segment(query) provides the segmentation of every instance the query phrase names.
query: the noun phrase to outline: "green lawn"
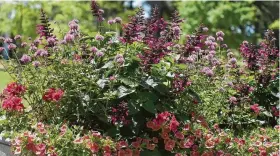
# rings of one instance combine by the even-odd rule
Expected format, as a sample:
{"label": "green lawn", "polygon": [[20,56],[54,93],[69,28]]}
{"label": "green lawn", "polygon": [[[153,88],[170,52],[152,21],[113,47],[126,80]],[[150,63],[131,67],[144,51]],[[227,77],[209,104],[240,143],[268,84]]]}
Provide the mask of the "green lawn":
{"label": "green lawn", "polygon": [[11,80],[11,78],[8,73],[7,73],[0,69],[0,91],[1,93],[3,89],[4,89],[8,82],[9,83]]}

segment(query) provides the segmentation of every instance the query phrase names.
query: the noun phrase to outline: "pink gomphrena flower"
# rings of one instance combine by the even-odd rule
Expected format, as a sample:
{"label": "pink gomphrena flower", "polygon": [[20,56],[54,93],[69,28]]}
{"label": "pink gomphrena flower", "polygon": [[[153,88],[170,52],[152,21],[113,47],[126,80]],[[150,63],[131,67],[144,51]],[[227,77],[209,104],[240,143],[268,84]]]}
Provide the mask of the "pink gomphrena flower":
{"label": "pink gomphrena flower", "polygon": [[20,35],[16,35],[14,38],[14,40],[19,40],[23,37]]}
{"label": "pink gomphrena flower", "polygon": [[108,19],[108,24],[111,25],[117,22],[113,19],[109,20]]}
{"label": "pink gomphrena flower", "polygon": [[214,42],[215,40],[216,39],[212,36],[208,36],[207,39],[209,41],[210,41]]}
{"label": "pink gomphrena flower", "polygon": [[48,37],[47,39],[48,45],[54,46],[56,42],[56,39],[53,37]]}
{"label": "pink gomphrena flower", "polygon": [[216,34],[217,37],[223,37],[224,35],[225,34],[221,31],[218,31]]}
{"label": "pink gomphrena flower", "polygon": [[233,104],[237,104],[237,98],[233,96],[229,98],[229,102]]}
{"label": "pink gomphrena flower", "polygon": [[68,23],[68,25],[71,31],[75,32],[78,31],[79,27],[78,22],[79,21],[75,19],[71,21]]}
{"label": "pink gomphrena flower", "polygon": [[90,48],[91,52],[95,53],[99,50],[94,46]]}
{"label": "pink gomphrena flower", "polygon": [[102,35],[98,34],[95,36],[95,39],[99,41],[103,41],[104,39],[104,37]]}
{"label": "pink gomphrena flower", "polygon": [[125,60],[124,61],[123,55],[119,54],[115,57],[115,60],[117,63],[122,65],[123,64]]}
{"label": "pink gomphrena flower", "polygon": [[8,49],[11,50],[13,50],[17,48],[18,47],[14,44],[12,43],[8,45]]}
{"label": "pink gomphrena flower", "polygon": [[5,43],[9,44],[13,42],[14,41],[10,38],[5,38],[4,41]]}
{"label": "pink gomphrena flower", "polygon": [[227,44],[222,44],[221,47],[224,48],[228,48]]}
{"label": "pink gomphrena flower", "polygon": [[4,47],[0,47],[0,53],[1,53],[6,49]]}
{"label": "pink gomphrena flower", "polygon": [[114,19],[116,23],[121,23],[122,21],[123,20],[119,17],[117,17]]}
{"label": "pink gomphrena flower", "polygon": [[38,49],[35,53],[34,55],[37,56],[47,56],[48,54],[48,52],[46,50],[42,49]]}
{"label": "pink gomphrena flower", "polygon": [[116,77],[115,76],[111,76],[110,75],[109,80],[112,81],[116,80]]}
{"label": "pink gomphrena flower", "polygon": [[32,44],[29,49],[29,51],[30,51],[34,52],[38,50],[38,48],[34,45]]}
{"label": "pink gomphrena flower", "polygon": [[66,42],[67,43],[73,43],[75,36],[71,34],[69,34],[69,33],[65,35],[64,39]]}
{"label": "pink gomphrena flower", "polygon": [[100,51],[98,51],[95,53],[97,57],[101,57],[105,55],[104,54],[103,52],[99,50]]}
{"label": "pink gomphrena flower", "polygon": [[217,41],[223,42],[221,41],[223,41],[223,37],[219,36],[218,38],[217,36]]}
{"label": "pink gomphrena flower", "polygon": [[207,27],[203,27],[202,30],[204,32],[208,32],[209,29]]}
{"label": "pink gomphrena flower", "polygon": [[231,58],[229,61],[230,64],[236,64],[237,61],[236,58]]}
{"label": "pink gomphrena flower", "polygon": [[34,67],[39,67],[41,63],[38,61],[33,61],[32,64]]}
{"label": "pink gomphrena flower", "polygon": [[37,46],[41,43],[40,39],[35,39],[33,42],[34,45]]}
{"label": "pink gomphrena flower", "polygon": [[22,42],[21,44],[21,48],[22,46],[23,48],[27,46],[27,43],[26,42]]}
{"label": "pink gomphrena flower", "polygon": [[25,64],[29,62],[31,62],[31,57],[25,54],[21,57],[20,61]]}

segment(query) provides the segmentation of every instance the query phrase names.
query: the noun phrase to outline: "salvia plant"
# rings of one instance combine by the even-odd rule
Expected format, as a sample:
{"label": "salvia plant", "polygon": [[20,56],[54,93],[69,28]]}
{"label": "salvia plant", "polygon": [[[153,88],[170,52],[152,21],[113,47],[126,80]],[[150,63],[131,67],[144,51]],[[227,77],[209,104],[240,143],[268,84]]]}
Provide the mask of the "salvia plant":
{"label": "salvia plant", "polygon": [[[45,12],[41,10],[40,24],[37,25],[38,38],[24,42],[22,37],[18,34],[14,39],[1,37],[0,41],[8,45],[8,50],[0,46],[0,53],[9,53],[9,60],[2,61],[6,71],[10,74],[13,79],[1,93],[1,124],[0,129],[2,136],[11,138],[12,151],[16,155],[47,155],[51,156],[62,155],[104,155],[135,156],[139,155],[214,156],[245,155],[279,156],[278,127],[279,108],[277,104],[279,100],[278,87],[279,52],[275,45],[276,40],[272,31],[266,30],[263,41],[257,45],[244,41],[237,50],[231,49],[225,44],[226,36],[221,30],[211,35],[205,25],[200,25],[193,33],[186,36],[182,36],[180,25],[185,24],[176,10],[169,20],[160,17],[156,6],[153,10],[150,18],[144,18],[143,8],[139,8],[134,16],[131,15],[129,23],[123,23],[119,16],[106,22],[103,16],[104,12],[99,6],[96,1],[92,1],[90,5],[92,15],[96,20],[98,31],[93,37],[83,33],[79,26],[79,22],[76,18],[68,23],[69,31],[63,33],[64,38],[57,38]],[[122,26],[120,37],[114,30],[107,31],[102,29],[105,24]],[[236,50],[242,57],[241,61],[236,54]]]}

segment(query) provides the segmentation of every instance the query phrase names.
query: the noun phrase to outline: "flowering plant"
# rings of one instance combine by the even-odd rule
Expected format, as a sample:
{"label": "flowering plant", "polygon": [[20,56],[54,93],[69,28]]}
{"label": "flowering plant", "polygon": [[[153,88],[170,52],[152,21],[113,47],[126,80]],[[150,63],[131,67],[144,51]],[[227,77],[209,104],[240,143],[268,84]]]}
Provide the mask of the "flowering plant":
{"label": "flowering plant", "polygon": [[[13,131],[13,151],[17,154],[24,153],[39,155],[75,155],[82,153],[86,155],[94,154],[99,155],[168,155],[172,154],[181,155],[232,155],[236,153],[244,154],[248,153],[247,148],[254,154],[265,153],[277,154],[277,144],[274,135],[276,130],[271,130],[269,138],[273,139],[267,144],[267,139],[262,139],[265,145],[256,150],[251,143],[254,139],[247,143],[242,137],[243,131],[255,129],[260,126],[275,126],[279,115],[279,109],[276,105],[278,98],[271,93],[269,88],[275,86],[278,76],[276,72],[278,55],[273,34],[269,29],[266,33],[264,41],[259,46],[253,45],[245,41],[240,45],[240,52],[244,59],[244,64],[239,63],[232,51],[223,42],[225,34],[219,30],[214,36],[208,34],[208,28],[202,25],[198,27],[193,34],[186,36],[185,44],[179,44],[181,37],[180,25],[183,21],[176,11],[169,22],[159,17],[158,8],[154,9],[150,19],[145,19],[141,8],[137,11],[135,16],[130,16],[130,22],[125,25],[119,17],[108,21],[109,25],[122,25],[123,36],[118,36],[116,32],[110,31],[103,33],[102,24],[104,24],[103,11],[96,2],[92,0],[91,5],[92,15],[97,18],[99,31],[93,37],[83,33],[80,28],[78,20],[73,20],[68,23],[69,31],[64,34],[64,38],[60,39],[55,36],[44,11],[41,9],[41,23],[37,27],[37,31],[40,37],[28,43],[23,41],[22,37],[17,35],[15,39],[5,38],[1,39],[8,47],[11,57],[5,67],[15,81],[7,86],[2,93],[2,111],[14,124],[5,126],[5,131]],[[272,100],[267,101],[262,99],[263,95],[270,96]],[[31,127],[27,124],[23,125],[21,121],[25,123],[35,123],[35,127]],[[4,48],[0,48],[0,52],[7,52]],[[266,92],[259,92],[263,88],[267,88]],[[229,131],[226,138],[225,131]],[[214,129],[209,127],[215,124]],[[19,50],[25,54],[20,55]],[[262,132],[255,132],[261,135]]]}

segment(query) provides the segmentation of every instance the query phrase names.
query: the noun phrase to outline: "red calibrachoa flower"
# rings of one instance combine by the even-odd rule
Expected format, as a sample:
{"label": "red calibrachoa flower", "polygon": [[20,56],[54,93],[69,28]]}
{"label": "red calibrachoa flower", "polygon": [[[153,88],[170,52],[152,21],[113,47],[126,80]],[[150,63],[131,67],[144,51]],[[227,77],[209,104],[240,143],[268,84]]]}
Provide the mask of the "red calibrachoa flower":
{"label": "red calibrachoa flower", "polygon": [[258,104],[255,104],[250,106],[251,110],[252,110],[257,114],[259,114],[260,110],[260,109]]}
{"label": "red calibrachoa flower", "polygon": [[56,102],[60,101],[63,95],[64,95],[64,91],[61,89],[60,89],[51,88],[47,90],[43,96],[43,100],[47,102]]}
{"label": "red calibrachoa flower", "polygon": [[4,110],[13,111],[22,111],[24,108],[24,106],[22,102],[22,99],[18,97],[14,96],[10,96],[6,98],[3,101],[2,107]]}
{"label": "red calibrachoa flower", "polygon": [[3,93],[4,95],[15,96],[19,96],[23,94],[24,94],[25,90],[26,92],[26,87],[16,82],[11,82],[13,83],[8,84],[6,88],[4,89]]}

